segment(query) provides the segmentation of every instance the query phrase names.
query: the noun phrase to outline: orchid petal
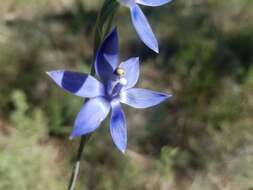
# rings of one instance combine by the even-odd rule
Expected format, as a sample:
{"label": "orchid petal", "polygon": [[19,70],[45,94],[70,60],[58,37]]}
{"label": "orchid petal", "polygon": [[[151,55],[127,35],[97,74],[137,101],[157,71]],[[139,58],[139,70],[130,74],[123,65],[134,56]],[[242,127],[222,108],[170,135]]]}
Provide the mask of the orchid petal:
{"label": "orchid petal", "polygon": [[123,69],[124,69],[125,73],[124,78],[126,79],[127,83],[123,88],[124,89],[132,88],[137,83],[139,76],[139,59],[138,57],[134,57],[129,59],[124,62],[121,63],[119,67]]}
{"label": "orchid petal", "polygon": [[[97,76],[101,77],[100,78],[103,82],[108,80],[116,68],[118,63],[119,50],[118,43],[118,35],[116,27],[105,39],[101,45],[97,53],[95,63],[95,68]],[[110,58],[111,56],[113,59],[114,60],[108,62],[105,56],[105,55]]]}
{"label": "orchid petal", "polygon": [[151,7],[160,6],[171,2],[173,0],[136,0],[136,3],[147,6],[153,6]]}
{"label": "orchid petal", "polygon": [[110,65],[114,65],[115,66],[114,70],[118,64],[119,60],[118,54],[104,54],[105,59]]}
{"label": "orchid petal", "polygon": [[90,97],[95,97],[104,95],[104,88],[103,86],[100,82],[90,75],[82,73],[69,71],[61,70],[58,70],[54,71],[47,72],[47,73],[54,81],[56,84],[65,90],[69,92],[78,96],[92,98]]}
{"label": "orchid petal", "polygon": [[108,114],[110,110],[110,106],[109,102],[105,99],[101,97],[97,97],[89,100],[86,102],[80,111],[75,121],[75,126],[73,132],[72,130],[71,138],[73,138],[84,135],[93,131],[100,126],[100,125],[104,119],[105,119]]}
{"label": "orchid petal", "polygon": [[131,12],[131,16],[133,24],[136,30],[136,31],[143,42],[150,48],[157,53],[159,53],[159,49],[157,40],[147,20],[145,16],[138,5],[136,3],[134,6],[130,7]]}
{"label": "orchid petal", "polygon": [[167,99],[172,96],[171,94],[167,94],[153,91],[145,89],[137,88],[132,88],[121,92],[120,97],[120,102],[128,105],[135,108],[146,108],[154,106],[158,104],[159,104]]}
{"label": "orchid petal", "polygon": [[127,136],[126,119],[124,113],[119,102],[118,101],[114,101],[111,103],[112,109],[110,124],[110,132],[114,143],[117,147],[122,153],[126,153],[125,152],[127,145]]}

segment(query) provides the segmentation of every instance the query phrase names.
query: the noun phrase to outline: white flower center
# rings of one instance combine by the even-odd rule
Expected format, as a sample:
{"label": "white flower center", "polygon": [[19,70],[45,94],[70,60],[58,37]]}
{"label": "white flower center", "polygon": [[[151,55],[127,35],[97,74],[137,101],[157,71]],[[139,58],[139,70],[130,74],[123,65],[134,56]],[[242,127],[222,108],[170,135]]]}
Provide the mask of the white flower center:
{"label": "white flower center", "polygon": [[125,86],[127,83],[127,79],[123,77],[121,79],[120,77],[119,83],[123,86]]}

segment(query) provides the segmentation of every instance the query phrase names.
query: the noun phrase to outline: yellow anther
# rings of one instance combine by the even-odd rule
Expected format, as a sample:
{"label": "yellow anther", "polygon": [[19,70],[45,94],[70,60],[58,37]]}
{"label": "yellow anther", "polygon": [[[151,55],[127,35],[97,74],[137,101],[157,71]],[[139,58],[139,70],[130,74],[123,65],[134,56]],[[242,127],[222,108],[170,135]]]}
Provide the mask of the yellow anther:
{"label": "yellow anther", "polygon": [[119,76],[124,76],[125,74],[125,70],[121,68],[117,68],[116,70],[116,74]]}

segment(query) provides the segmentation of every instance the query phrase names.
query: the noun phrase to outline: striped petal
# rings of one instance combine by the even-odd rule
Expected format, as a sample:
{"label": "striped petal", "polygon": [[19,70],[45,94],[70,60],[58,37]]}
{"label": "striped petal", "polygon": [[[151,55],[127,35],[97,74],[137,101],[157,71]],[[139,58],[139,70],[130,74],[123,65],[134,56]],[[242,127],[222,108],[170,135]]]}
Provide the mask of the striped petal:
{"label": "striped petal", "polygon": [[56,84],[66,91],[81,97],[86,97],[90,98],[104,95],[104,87],[100,82],[90,75],[82,73],[69,71],[61,70],[54,70],[56,71],[51,71],[46,73],[53,79]]}

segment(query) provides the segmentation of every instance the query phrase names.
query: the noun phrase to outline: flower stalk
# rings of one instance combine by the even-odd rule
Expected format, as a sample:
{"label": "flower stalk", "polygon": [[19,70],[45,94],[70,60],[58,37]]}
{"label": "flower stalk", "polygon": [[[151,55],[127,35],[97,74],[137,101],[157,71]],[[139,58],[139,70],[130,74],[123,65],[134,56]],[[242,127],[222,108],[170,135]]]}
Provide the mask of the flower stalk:
{"label": "flower stalk", "polygon": [[77,154],[76,160],[75,161],[75,165],[74,165],[72,174],[70,180],[69,187],[68,185],[68,190],[74,190],[75,188],[76,182],[78,175],[80,167],[80,163],[84,149],[85,146],[89,139],[91,135],[89,133],[88,135],[82,136],[81,139]]}

